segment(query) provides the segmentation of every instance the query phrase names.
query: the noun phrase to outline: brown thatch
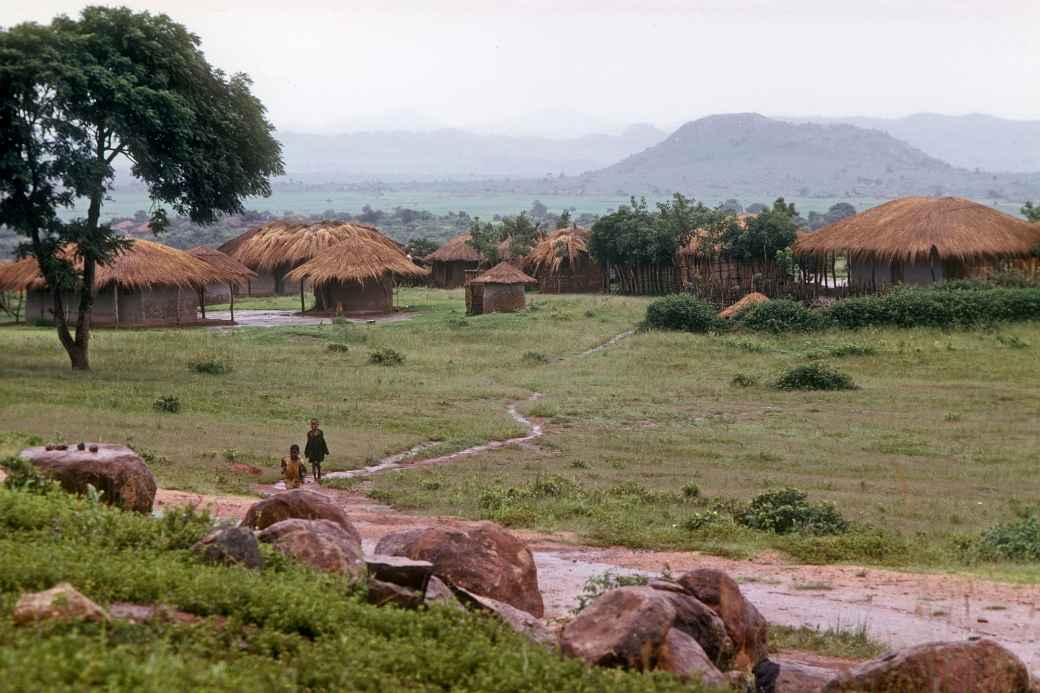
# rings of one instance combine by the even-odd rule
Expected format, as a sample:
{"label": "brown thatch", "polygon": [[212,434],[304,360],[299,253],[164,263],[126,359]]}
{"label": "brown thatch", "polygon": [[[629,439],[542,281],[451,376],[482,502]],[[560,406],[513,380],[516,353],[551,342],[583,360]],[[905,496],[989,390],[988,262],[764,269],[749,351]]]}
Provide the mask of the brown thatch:
{"label": "brown thatch", "polygon": [[483,255],[468,242],[472,239],[471,234],[467,232],[452,238],[439,248],[425,258],[427,262],[480,262],[484,260]]}
{"label": "brown thatch", "polygon": [[934,252],[940,260],[996,259],[1029,255],[1040,243],[1040,225],[1032,224],[967,199],[950,197],[908,197],[895,200],[834,223],[807,237],[800,238],[794,247],[795,255],[846,255],[853,259],[870,257],[892,261],[927,261]]}
{"label": "brown thatch", "polygon": [[536,284],[537,280],[531,277],[510,263],[503,261],[488,271],[471,280],[470,283],[479,284],[503,284],[507,285],[518,284]]}
{"label": "brown thatch", "polygon": [[[98,266],[95,281],[95,288],[99,290],[113,284],[128,289],[139,289],[163,286],[198,287],[212,282],[227,281],[226,275],[208,264],[183,251],[155,242],[141,239],[132,241],[129,248],[115,257],[111,263]],[[34,258],[30,257],[0,268],[0,289],[13,290],[25,290],[45,287],[45,281]],[[70,243],[62,252],[79,270],[82,266],[82,261],[76,257],[76,247]]]}
{"label": "brown thatch", "polygon": [[244,265],[219,250],[206,246],[198,246],[187,250],[189,254],[206,263],[224,275],[224,282],[236,284],[240,286],[257,277],[257,274]]}
{"label": "brown thatch", "polygon": [[752,292],[747,294],[735,303],[719,312],[719,317],[725,319],[729,319],[747,310],[752,307],[761,303],[767,303],[770,299],[766,295],[759,292]]}
{"label": "brown thatch", "polygon": [[541,271],[558,273],[565,259],[572,268],[577,265],[580,257],[589,255],[588,244],[591,233],[589,229],[575,227],[555,231],[537,243],[528,255],[524,261],[524,268],[534,274]]}
{"label": "brown thatch", "polygon": [[370,238],[358,235],[332,246],[316,257],[293,270],[286,276],[290,281],[299,282],[309,280],[315,287],[330,282],[364,282],[368,280],[379,280],[388,274],[412,277],[426,276],[428,271],[412,263],[404,253]]}
{"label": "brown thatch", "polygon": [[248,232],[220,247],[233,258],[250,268],[259,271],[272,271],[280,267],[294,267],[319,256],[323,251],[349,239],[360,237],[369,239],[396,251],[402,251],[402,246],[381,233],[374,227],[357,223],[328,220],[315,223],[300,223],[285,221],[276,221]]}

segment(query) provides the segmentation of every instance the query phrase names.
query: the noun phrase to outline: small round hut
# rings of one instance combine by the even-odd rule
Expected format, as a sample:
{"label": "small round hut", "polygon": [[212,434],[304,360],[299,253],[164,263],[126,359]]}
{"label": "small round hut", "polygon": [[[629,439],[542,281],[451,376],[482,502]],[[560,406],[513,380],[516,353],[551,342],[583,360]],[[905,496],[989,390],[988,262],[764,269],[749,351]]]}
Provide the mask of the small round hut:
{"label": "small round hut", "polygon": [[544,293],[596,293],[604,290],[604,276],[600,264],[591,256],[588,247],[591,230],[575,227],[557,230],[537,243],[524,261],[524,269],[536,279],[540,290]]}
{"label": "small round hut", "polygon": [[450,289],[462,287],[465,283],[465,271],[477,269],[486,258],[469,242],[472,237],[468,232],[454,237],[424,259],[431,269],[431,281],[434,287]]}
{"label": "small round hut", "polygon": [[206,263],[223,274],[228,280],[219,282],[213,282],[200,288],[200,305],[227,304],[232,302],[237,289],[243,289],[247,287],[249,282],[257,278],[257,274],[247,267],[219,250],[206,246],[198,246],[187,250],[189,254]]}
{"label": "small round hut", "polygon": [[412,263],[403,252],[368,237],[357,235],[323,251],[319,255],[288,273],[287,279],[298,283],[310,281],[316,297],[315,311],[334,314],[379,314],[392,312],[395,277],[425,277],[428,271]]}
{"label": "small round hut", "polygon": [[[198,289],[208,284],[229,281],[230,277],[212,266],[183,251],[155,242],[141,239],[130,241],[130,246],[107,264],[98,266],[94,284],[96,294],[91,319],[96,325],[135,326],[174,325],[197,322]],[[0,290],[23,290],[27,292],[25,316],[27,320],[52,320],[54,306],[52,295],[39,271],[35,258],[29,257],[0,269]],[[78,297],[70,293],[63,298],[68,319],[72,319],[78,307]],[[71,245],[64,250],[65,257],[79,267],[75,246]]]}
{"label": "small round hut", "polygon": [[1037,253],[1040,249],[1040,227],[970,200],[952,197],[908,197],[898,199],[836,222],[812,234],[800,238],[793,248],[796,257],[811,266],[831,266],[836,257],[847,257],[850,288],[879,289],[892,284],[924,285],[938,283],[948,279],[985,276],[997,269],[1013,267],[1035,271],[1037,267]]}
{"label": "small round hut", "polygon": [[359,223],[328,220],[315,223],[294,222],[282,220],[270,223],[249,231],[221,245],[220,250],[257,273],[258,277],[248,283],[247,290],[251,296],[302,294],[304,287],[286,277],[291,270],[316,257],[323,251],[345,240],[358,236],[368,238],[400,252],[403,247],[382,234],[374,227]]}
{"label": "small round hut", "polygon": [[523,272],[507,261],[503,261],[491,269],[470,280],[466,285],[467,314],[480,314],[496,312],[512,312],[521,310],[526,306],[525,286],[537,284],[537,280]]}

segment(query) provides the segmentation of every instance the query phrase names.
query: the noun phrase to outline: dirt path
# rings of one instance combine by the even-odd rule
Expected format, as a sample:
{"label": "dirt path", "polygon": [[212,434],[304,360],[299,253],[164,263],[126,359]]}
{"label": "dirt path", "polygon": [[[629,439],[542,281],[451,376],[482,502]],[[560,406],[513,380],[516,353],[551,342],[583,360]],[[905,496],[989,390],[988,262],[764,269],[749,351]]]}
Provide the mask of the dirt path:
{"label": "dirt path", "polygon": [[[332,325],[333,317],[302,314],[296,311],[288,310],[262,309],[246,309],[234,311],[235,321],[234,325],[230,324],[231,311],[211,311],[207,313],[207,317],[217,320],[229,321],[229,325],[213,329],[233,329],[237,327],[272,327]],[[356,323],[393,322],[410,319],[413,315],[406,313],[390,313],[354,318],[343,318],[349,322]]]}

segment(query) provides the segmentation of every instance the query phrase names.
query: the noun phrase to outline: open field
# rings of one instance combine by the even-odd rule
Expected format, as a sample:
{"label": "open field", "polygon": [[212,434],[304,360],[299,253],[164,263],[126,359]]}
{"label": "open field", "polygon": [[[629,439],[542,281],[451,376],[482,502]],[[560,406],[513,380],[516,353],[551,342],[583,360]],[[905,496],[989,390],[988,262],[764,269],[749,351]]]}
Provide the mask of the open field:
{"label": "open field", "polygon": [[[842,561],[993,571],[1001,577],[1040,582],[1040,571],[1027,565],[967,566],[956,557],[955,539],[1013,518],[1014,512],[1040,503],[1040,391],[1040,326],[1027,324],[986,331],[876,330],[779,337],[641,332],[593,355],[578,355],[639,323],[647,301],[638,298],[530,296],[533,309],[523,314],[464,317],[461,291],[408,289],[400,301],[416,310],[411,320],[381,325],[185,331],[97,331],[92,345],[94,374],[73,375],[51,329],[8,326],[0,329],[0,432],[0,455],[14,452],[31,437],[128,441],[145,450],[163,487],[244,493],[258,480],[271,480],[289,442],[302,442],[308,416],[320,417],[333,453],[328,469],[353,469],[426,441],[439,441],[421,454],[428,457],[525,432],[506,412],[508,402],[544,421],[546,434],[532,444],[461,459],[457,463],[377,476],[365,485],[374,496],[404,509],[496,520],[510,526],[573,531],[586,542],[640,547],[702,549],[738,557],[778,548],[806,561]],[[852,522],[876,528],[834,538],[773,536],[712,519],[711,511],[787,484],[809,491],[811,499],[831,501]],[[782,369],[811,361],[827,362],[851,374],[862,389],[835,393],[787,393],[767,387]],[[388,346],[405,355],[404,365],[390,368],[369,363],[369,351]],[[195,373],[188,363],[212,359],[232,367],[224,376]],[[151,405],[162,396],[178,397],[181,412],[161,415]],[[758,381],[747,388],[732,384],[737,373]],[[849,355],[849,345],[872,346],[875,353]],[[273,301],[292,309],[293,297]]]}

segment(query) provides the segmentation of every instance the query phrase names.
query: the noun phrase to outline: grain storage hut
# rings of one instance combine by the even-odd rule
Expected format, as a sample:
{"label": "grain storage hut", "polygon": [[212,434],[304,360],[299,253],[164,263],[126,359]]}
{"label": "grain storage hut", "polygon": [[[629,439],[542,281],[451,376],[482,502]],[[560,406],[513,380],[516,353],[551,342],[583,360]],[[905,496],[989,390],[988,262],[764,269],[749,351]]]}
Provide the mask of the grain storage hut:
{"label": "grain storage hut", "polygon": [[907,197],[895,200],[834,223],[798,241],[793,248],[797,257],[826,264],[838,257],[847,257],[850,288],[879,289],[891,284],[928,285],[950,279],[986,276],[994,271],[1012,267],[1036,273],[1040,249],[1040,227],[970,200],[951,197]]}
{"label": "grain storage hut", "polygon": [[449,289],[462,287],[465,283],[465,271],[477,269],[486,258],[473,246],[469,242],[472,237],[468,232],[454,237],[424,259],[431,269],[431,282],[435,287]]}
{"label": "grain storage hut", "polygon": [[468,281],[466,285],[467,314],[480,314],[496,312],[511,312],[523,309],[526,305],[525,286],[537,284],[537,280],[523,272],[507,261],[503,261],[491,269]]}
{"label": "grain storage hut", "polygon": [[191,255],[208,264],[228,278],[227,281],[215,282],[206,285],[200,289],[200,305],[225,304],[232,303],[237,290],[246,288],[251,280],[256,280],[257,274],[236,260],[216,249],[206,246],[198,246],[187,251]]}
{"label": "grain storage hut", "polygon": [[596,293],[604,290],[604,274],[600,265],[591,255],[588,248],[588,243],[591,233],[588,229],[573,227],[566,229],[557,230],[536,244],[524,261],[524,269],[536,278],[540,291],[547,293]]}
{"label": "grain storage hut", "polygon": [[337,314],[381,314],[393,311],[395,279],[399,277],[424,277],[429,272],[412,263],[403,252],[364,235],[355,235],[325,250],[311,260],[290,271],[286,278],[297,283],[309,281],[315,291],[316,303],[315,312]]}
{"label": "grain storage hut", "polygon": [[[96,294],[92,315],[93,325],[140,326],[189,324],[197,322],[198,289],[206,284],[229,281],[229,276],[185,252],[159,243],[141,239],[131,241],[129,248],[117,255],[110,263],[98,266],[94,285]],[[0,290],[25,290],[27,294],[26,320],[51,320],[53,313],[53,299],[34,258],[29,257],[0,269]],[[68,319],[74,318],[78,305],[78,297],[70,293],[63,298]],[[63,253],[76,265],[82,265],[76,258],[75,246],[68,246]]]}
{"label": "grain storage hut", "polygon": [[316,257],[323,251],[346,239],[358,236],[366,237],[400,251],[402,247],[382,234],[374,227],[358,223],[329,220],[312,223],[293,222],[284,220],[270,223],[249,231],[221,245],[220,250],[258,274],[257,278],[248,282],[247,291],[252,296],[302,294],[304,287],[286,277],[291,270]]}

